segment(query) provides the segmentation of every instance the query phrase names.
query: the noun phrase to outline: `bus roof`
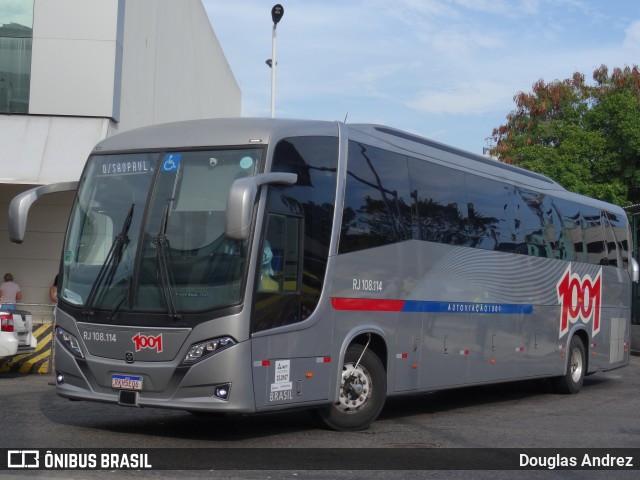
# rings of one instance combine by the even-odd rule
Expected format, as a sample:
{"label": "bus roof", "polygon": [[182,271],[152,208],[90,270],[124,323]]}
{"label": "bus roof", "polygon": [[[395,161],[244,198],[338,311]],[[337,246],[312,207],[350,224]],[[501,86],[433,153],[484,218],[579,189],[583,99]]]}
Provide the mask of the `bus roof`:
{"label": "bus roof", "polygon": [[[338,136],[338,122],[294,119],[251,118],[245,117],[189,120],[149,126],[130,130],[105,139],[96,145],[92,154],[124,151],[176,149],[244,145],[268,145],[272,139],[278,140],[283,137],[306,135]],[[524,169],[406,132],[381,125],[369,124],[345,124],[349,138],[367,138],[379,146],[385,145],[477,172],[544,191],[552,191],[555,196],[576,201],[613,212],[624,213],[621,208],[601,201],[570,192],[548,177]]]}
{"label": "bus roof", "polygon": [[442,158],[442,153],[448,154],[452,157],[460,157],[489,166],[490,169],[497,168],[509,171],[517,174],[522,175],[562,188],[561,186],[547,176],[498,161],[489,157],[473,153],[441,143],[413,134],[381,125],[363,124],[350,125],[350,128],[364,132],[372,136],[383,137],[386,142],[407,150],[416,150],[416,146],[422,150],[415,153],[427,154],[431,152],[439,154],[436,158]]}
{"label": "bus roof", "polygon": [[335,122],[323,121],[262,118],[215,118],[183,121],[149,126],[130,130],[110,137],[97,144],[93,153],[101,153],[114,151],[185,148],[195,148],[215,146],[247,145],[251,144],[260,145],[267,144],[272,137],[280,137],[284,135],[296,135],[305,134],[337,136],[337,127]]}

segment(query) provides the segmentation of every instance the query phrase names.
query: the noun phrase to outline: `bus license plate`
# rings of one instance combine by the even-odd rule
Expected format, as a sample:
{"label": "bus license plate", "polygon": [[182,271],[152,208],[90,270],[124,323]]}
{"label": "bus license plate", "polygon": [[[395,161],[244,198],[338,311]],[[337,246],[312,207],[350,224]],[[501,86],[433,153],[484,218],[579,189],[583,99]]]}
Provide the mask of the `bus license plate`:
{"label": "bus license plate", "polygon": [[143,379],[141,376],[127,375],[112,375],[112,388],[122,390],[129,390],[142,391]]}

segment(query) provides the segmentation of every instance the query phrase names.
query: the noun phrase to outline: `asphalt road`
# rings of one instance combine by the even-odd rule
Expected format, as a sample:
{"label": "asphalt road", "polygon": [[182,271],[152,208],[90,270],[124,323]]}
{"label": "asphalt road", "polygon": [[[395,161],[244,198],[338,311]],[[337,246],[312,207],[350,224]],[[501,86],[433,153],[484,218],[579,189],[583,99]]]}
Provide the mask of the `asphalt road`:
{"label": "asphalt road", "polygon": [[[381,417],[367,431],[351,433],[334,432],[319,427],[311,415],[303,411],[278,414],[209,418],[168,410],[131,408],[84,402],[72,402],[56,396],[52,375],[0,375],[0,448],[20,449],[143,448],[165,448],[168,455],[176,448],[321,448],[352,449],[373,448],[396,449],[420,448],[433,449],[462,448],[637,448],[640,453],[640,357],[632,357],[630,365],[624,368],[587,377],[582,391],[577,395],[566,396],[549,393],[539,381],[530,381],[460,389],[389,399]],[[511,479],[517,472],[422,471],[402,472],[351,470],[348,457],[340,456],[344,466],[330,472],[316,471],[239,471],[209,472],[191,471],[187,473],[154,471],[135,473],[135,478],[383,478],[474,478]],[[639,465],[634,472],[580,471],[527,471],[527,478],[612,478],[637,478]],[[28,475],[46,478],[125,478],[133,473],[110,471],[30,471]],[[24,478],[19,471],[0,472],[0,478]],[[362,455],[363,450],[353,450],[354,455]]]}

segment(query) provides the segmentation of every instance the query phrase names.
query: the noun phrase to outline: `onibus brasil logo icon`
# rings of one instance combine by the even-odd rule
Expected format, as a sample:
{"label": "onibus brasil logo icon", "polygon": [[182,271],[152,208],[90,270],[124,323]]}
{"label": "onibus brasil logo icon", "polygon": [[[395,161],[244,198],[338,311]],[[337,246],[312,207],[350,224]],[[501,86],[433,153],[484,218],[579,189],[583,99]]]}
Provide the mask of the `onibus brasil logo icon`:
{"label": "onibus brasil logo icon", "polygon": [[569,323],[573,324],[580,320],[587,325],[592,320],[592,336],[594,336],[600,331],[601,297],[602,284],[601,280],[602,274],[602,267],[594,278],[587,274],[581,276],[571,271],[571,265],[569,265],[565,271],[561,279],[556,285],[558,301],[561,303],[561,317],[559,333],[559,338],[568,333],[569,327]]}

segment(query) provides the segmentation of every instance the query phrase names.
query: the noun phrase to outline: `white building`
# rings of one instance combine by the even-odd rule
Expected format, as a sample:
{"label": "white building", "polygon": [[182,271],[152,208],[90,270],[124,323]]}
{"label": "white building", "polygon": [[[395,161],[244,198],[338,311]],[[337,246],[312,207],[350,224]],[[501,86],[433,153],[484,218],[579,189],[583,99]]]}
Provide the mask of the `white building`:
{"label": "white building", "polygon": [[49,195],[37,202],[31,211],[23,245],[10,244],[7,232],[7,207],[13,196],[33,186],[79,179],[85,160],[95,144],[106,137],[136,127],[185,119],[240,116],[241,93],[211,26],[201,0],[12,0],[0,3],[0,277],[10,271],[22,287],[25,309],[38,310],[37,304],[49,304],[48,291],[58,270],[63,237],[73,194],[69,193]]}

